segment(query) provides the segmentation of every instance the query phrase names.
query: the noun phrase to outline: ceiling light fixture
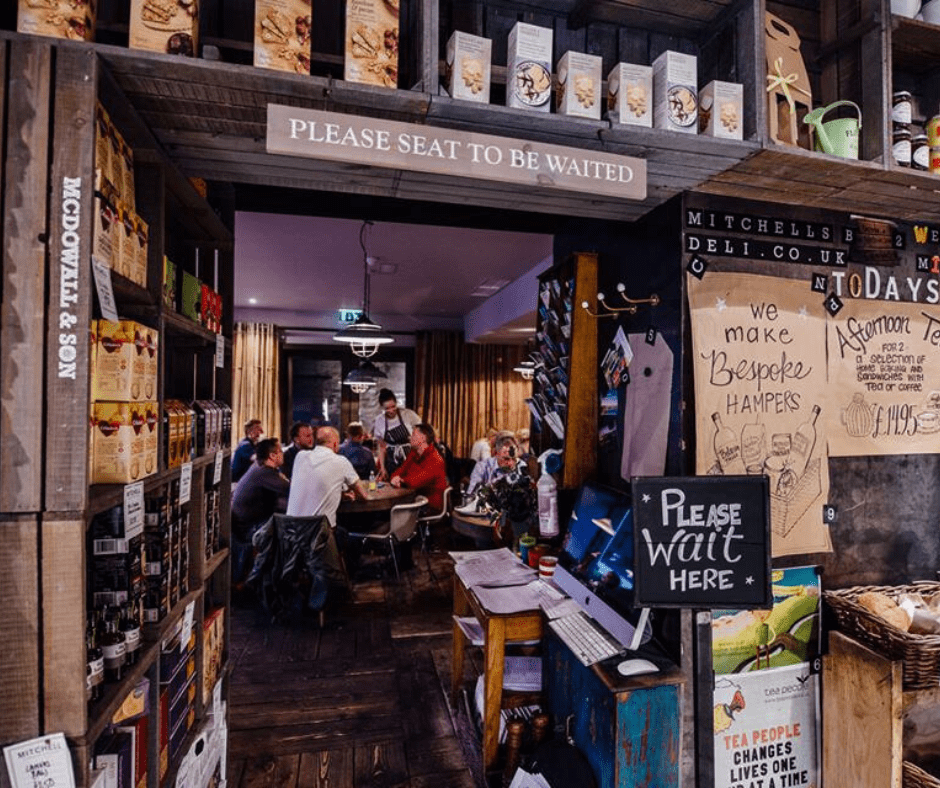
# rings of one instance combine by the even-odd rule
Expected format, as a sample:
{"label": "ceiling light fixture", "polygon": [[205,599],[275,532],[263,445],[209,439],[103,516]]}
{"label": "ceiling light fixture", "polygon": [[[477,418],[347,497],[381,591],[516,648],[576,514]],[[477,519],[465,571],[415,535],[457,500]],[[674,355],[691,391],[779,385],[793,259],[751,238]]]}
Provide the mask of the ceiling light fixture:
{"label": "ceiling light fixture", "polygon": [[365,220],[360,230],[359,240],[363,255],[364,277],[362,309],[362,313],[355,321],[338,332],[333,336],[333,340],[349,344],[353,353],[362,358],[370,358],[377,352],[380,345],[393,342],[394,338],[369,318],[370,294],[370,282],[369,259],[364,239],[366,228],[372,225],[371,221]]}
{"label": "ceiling light fixture", "polygon": [[387,378],[387,375],[370,361],[364,360],[359,363],[358,367],[349,372],[343,382],[344,385],[348,385],[354,393],[360,394],[377,385],[378,380]]}

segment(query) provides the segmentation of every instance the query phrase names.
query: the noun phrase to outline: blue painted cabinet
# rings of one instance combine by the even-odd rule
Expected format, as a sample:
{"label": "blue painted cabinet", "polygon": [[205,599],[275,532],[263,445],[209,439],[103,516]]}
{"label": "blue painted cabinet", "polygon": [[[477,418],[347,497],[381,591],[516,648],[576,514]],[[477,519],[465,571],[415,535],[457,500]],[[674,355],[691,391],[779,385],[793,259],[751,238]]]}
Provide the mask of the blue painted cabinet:
{"label": "blue painted cabinet", "polygon": [[599,788],[679,788],[681,739],[680,686],[681,677],[668,674],[627,679],[598,667],[585,667],[555,635],[549,628],[546,633],[544,688],[549,711],[557,726],[572,716],[570,731],[576,745],[586,756],[596,776]]}

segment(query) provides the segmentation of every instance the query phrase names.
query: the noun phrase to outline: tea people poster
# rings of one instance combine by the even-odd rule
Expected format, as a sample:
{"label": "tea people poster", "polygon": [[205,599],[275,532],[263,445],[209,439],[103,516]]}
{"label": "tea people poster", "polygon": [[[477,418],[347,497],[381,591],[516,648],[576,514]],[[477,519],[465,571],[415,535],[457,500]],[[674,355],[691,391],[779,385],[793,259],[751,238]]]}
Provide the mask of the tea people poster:
{"label": "tea people poster", "polygon": [[819,417],[825,408],[826,379],[825,312],[821,298],[803,282],[755,275],[709,272],[701,281],[689,275],[688,287],[691,317],[697,441],[696,466],[697,474],[767,474],[770,480],[772,556],[832,551],[829,529],[822,521],[823,504],[828,499],[829,482],[825,427],[831,420]]}
{"label": "tea people poster", "polygon": [[940,307],[923,303],[846,299],[842,308],[829,322],[827,335],[829,368],[829,391],[832,407],[827,409],[824,419],[830,456],[881,455],[936,452],[940,433]]}

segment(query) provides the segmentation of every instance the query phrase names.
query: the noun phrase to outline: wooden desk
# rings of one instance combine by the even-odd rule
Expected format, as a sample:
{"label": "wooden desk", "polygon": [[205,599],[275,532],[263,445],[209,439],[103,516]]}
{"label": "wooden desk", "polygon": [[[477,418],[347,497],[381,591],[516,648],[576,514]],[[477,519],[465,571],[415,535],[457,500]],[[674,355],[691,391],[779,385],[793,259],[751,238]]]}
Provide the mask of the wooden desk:
{"label": "wooden desk", "polygon": [[386,482],[383,486],[374,491],[367,492],[367,500],[341,500],[338,510],[338,514],[372,513],[390,510],[394,505],[409,503],[415,500],[417,496],[417,490],[405,488],[396,488]]}
{"label": "wooden desk", "polygon": [[[462,583],[455,573],[453,611],[456,616],[466,616],[472,613],[481,624],[484,634],[484,703],[483,726],[483,758],[485,771],[495,766],[498,750],[500,713],[503,703],[503,675],[506,643],[510,641],[541,640],[543,633],[543,623],[542,614],[539,608],[510,614],[494,614],[483,608],[475,594]],[[463,679],[464,651],[468,640],[455,620],[453,627],[452,695],[457,700]]]}

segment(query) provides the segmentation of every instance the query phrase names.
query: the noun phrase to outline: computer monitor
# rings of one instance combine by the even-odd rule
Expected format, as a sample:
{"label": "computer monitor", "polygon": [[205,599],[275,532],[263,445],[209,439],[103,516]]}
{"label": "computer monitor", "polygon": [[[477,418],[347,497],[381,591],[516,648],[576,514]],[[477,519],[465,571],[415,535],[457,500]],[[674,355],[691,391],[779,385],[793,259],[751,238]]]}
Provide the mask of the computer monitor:
{"label": "computer monitor", "polygon": [[629,494],[592,484],[584,484],[577,496],[554,580],[590,616],[626,648],[634,650],[651,637],[647,609],[636,609],[633,605],[633,520]]}

